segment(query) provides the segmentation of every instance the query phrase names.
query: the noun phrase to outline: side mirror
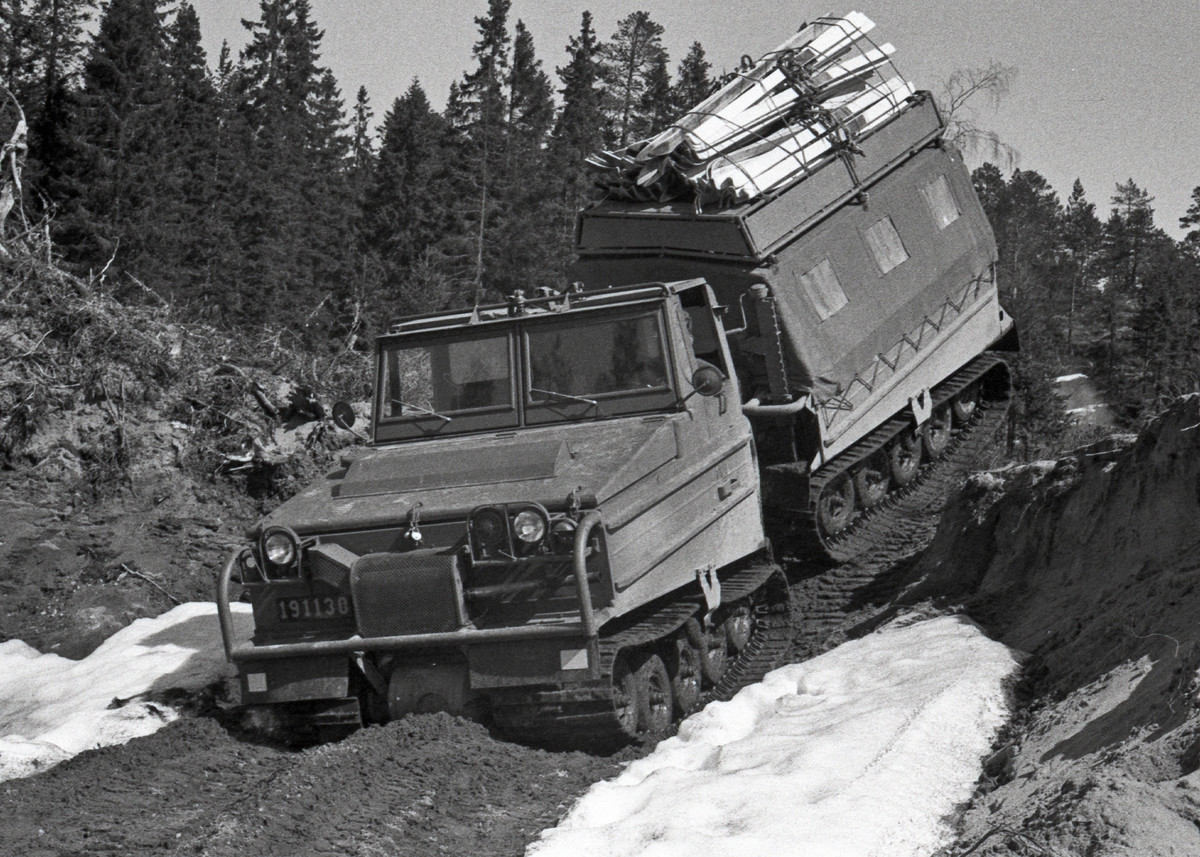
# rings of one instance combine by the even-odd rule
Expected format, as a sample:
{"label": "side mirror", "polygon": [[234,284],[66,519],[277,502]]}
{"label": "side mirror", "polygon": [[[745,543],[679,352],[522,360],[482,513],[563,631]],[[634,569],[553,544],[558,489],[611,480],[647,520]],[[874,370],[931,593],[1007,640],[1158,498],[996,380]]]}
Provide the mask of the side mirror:
{"label": "side mirror", "polygon": [[711,397],[719,395],[723,391],[725,383],[725,376],[717,367],[707,363],[702,363],[692,375],[691,383],[696,392],[705,397]]}
{"label": "side mirror", "polygon": [[353,409],[349,403],[343,401],[339,401],[333,405],[332,414],[333,423],[338,427],[346,430],[350,430],[356,421],[356,415]]}

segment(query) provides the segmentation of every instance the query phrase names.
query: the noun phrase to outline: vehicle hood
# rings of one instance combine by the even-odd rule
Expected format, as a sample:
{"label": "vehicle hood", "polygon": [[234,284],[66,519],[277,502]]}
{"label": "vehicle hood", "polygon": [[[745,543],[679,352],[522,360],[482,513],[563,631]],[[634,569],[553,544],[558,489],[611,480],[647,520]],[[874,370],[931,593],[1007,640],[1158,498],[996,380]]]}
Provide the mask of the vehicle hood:
{"label": "vehicle hood", "polygon": [[530,429],[505,436],[492,435],[433,440],[360,450],[342,460],[346,466],[321,478],[261,520],[255,530],[272,525],[288,526],[301,535],[362,529],[401,524],[418,503],[422,520],[463,516],[479,505],[531,501],[562,508],[573,493],[615,512],[627,490],[679,456],[676,423],[686,414],[661,418],[636,418]]}

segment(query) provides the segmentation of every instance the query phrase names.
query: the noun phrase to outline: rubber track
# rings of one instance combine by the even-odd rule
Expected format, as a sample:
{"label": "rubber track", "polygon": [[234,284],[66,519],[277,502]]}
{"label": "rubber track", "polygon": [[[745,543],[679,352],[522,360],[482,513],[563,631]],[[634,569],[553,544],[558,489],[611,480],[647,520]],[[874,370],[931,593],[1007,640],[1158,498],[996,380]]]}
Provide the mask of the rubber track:
{"label": "rubber track", "polygon": [[[600,637],[600,680],[553,690],[516,690],[494,696],[492,710],[505,734],[522,741],[546,745],[584,747],[607,747],[625,743],[635,737],[625,733],[614,710],[612,676],[617,654],[662,641],[704,610],[703,598],[690,594],[634,612],[619,630]],[[777,566],[764,564],[743,569],[721,583],[722,610],[765,589],[767,597],[754,603],[755,635],[728,669],[718,687],[709,692],[705,699],[727,699],[743,686],[757,681],[786,655],[791,641],[790,607],[785,577]]]}
{"label": "rubber track", "polygon": [[[1009,398],[1007,390],[1001,398],[983,399],[969,423],[955,433],[946,451],[937,460],[924,464],[915,479],[904,487],[891,492],[883,501],[868,511],[860,513],[847,527],[832,537],[822,533],[818,524],[816,509],[820,495],[831,482],[880,449],[890,440],[913,424],[908,414],[893,417],[816,472],[809,482],[810,509],[792,522],[788,540],[801,559],[823,562],[842,563],[872,547],[888,529],[898,524],[905,501],[917,494],[924,496],[937,474],[953,469],[952,465],[959,461],[972,459],[982,447],[990,444],[996,430],[1003,424],[1008,410]],[[1007,371],[1007,364],[996,354],[984,354],[962,368],[934,390],[933,408],[939,407],[964,388],[993,371]]]}
{"label": "rubber track", "polygon": [[772,575],[764,588],[766,598],[758,599],[754,606],[755,634],[706,700],[728,700],[744,687],[761,680],[764,675],[782,662],[790,650],[794,617],[792,603],[786,578],[779,572]]}

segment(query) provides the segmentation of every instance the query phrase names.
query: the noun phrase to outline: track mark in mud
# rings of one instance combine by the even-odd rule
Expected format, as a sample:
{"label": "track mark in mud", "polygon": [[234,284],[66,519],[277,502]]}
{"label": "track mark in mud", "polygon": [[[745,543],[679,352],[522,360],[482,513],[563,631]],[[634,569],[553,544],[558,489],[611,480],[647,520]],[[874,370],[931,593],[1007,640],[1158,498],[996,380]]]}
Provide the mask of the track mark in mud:
{"label": "track mark in mud", "polygon": [[989,465],[997,452],[997,432],[1004,424],[986,421],[967,438],[959,453],[933,470],[917,489],[900,500],[888,510],[889,528],[873,530],[856,543],[857,554],[839,564],[818,564],[796,559],[784,559],[797,614],[791,657],[795,663],[818,655],[845,641],[856,626],[880,616],[912,581],[911,568],[914,559],[933,539],[943,507],[970,472]]}

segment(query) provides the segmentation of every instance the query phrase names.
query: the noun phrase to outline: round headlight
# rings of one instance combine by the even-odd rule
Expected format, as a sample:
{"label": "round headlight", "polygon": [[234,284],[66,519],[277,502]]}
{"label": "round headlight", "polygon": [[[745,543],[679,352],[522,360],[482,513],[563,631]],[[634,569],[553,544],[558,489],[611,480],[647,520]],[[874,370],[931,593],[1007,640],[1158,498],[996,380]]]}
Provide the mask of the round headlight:
{"label": "round headlight", "polygon": [[296,547],[294,541],[286,532],[273,532],[265,538],[264,547],[267,559],[275,565],[283,566],[291,564],[296,559]]}
{"label": "round headlight", "polygon": [[532,545],[541,542],[545,537],[547,530],[547,523],[545,518],[539,511],[532,509],[526,509],[519,512],[513,519],[513,531],[517,538],[524,543]]}
{"label": "round headlight", "polygon": [[506,531],[504,518],[500,510],[493,508],[485,508],[476,511],[472,516],[470,522],[472,534],[478,547],[485,551],[489,551],[503,544],[506,537]]}

